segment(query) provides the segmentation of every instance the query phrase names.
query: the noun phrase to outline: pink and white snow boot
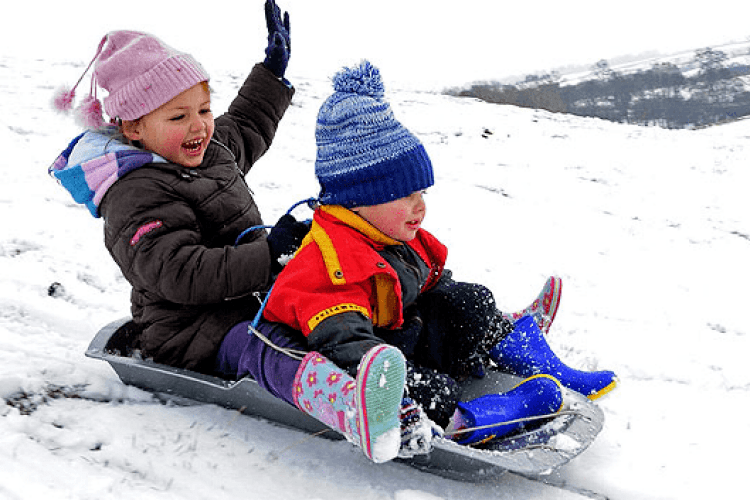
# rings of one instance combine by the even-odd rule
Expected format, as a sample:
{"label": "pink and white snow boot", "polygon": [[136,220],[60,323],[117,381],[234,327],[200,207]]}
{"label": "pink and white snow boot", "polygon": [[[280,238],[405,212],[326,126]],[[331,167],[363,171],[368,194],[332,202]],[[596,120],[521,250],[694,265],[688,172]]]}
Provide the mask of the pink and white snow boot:
{"label": "pink and white snow boot", "polygon": [[311,352],[303,358],[294,381],[293,396],[296,407],[344,436],[347,440],[360,447],[368,458],[376,463],[386,462],[398,456],[401,446],[401,404],[405,386],[406,366],[404,356],[397,348],[383,344],[370,349],[362,359],[355,379],[319,353]]}
{"label": "pink and white snow boot", "polygon": [[506,319],[515,322],[525,316],[532,316],[543,333],[547,334],[556,316],[560,303],[562,288],[562,281],[560,277],[551,276],[546,282],[537,298],[526,308],[521,311],[502,315]]}

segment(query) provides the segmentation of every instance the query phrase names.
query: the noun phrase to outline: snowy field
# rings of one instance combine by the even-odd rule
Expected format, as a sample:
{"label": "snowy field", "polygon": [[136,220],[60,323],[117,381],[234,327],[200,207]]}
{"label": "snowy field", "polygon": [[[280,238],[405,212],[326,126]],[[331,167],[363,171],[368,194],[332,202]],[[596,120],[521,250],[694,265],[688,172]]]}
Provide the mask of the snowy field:
{"label": "snowy field", "polygon": [[[533,299],[550,273],[565,280],[561,308],[548,340],[569,365],[584,369],[612,369],[619,375],[621,386],[599,403],[606,416],[605,428],[587,452],[547,478],[548,484],[509,474],[488,482],[462,483],[426,474],[396,463],[372,465],[350,444],[315,438],[214,406],[165,404],[147,393],[122,384],[107,363],[83,357],[88,344],[100,326],[129,313],[129,288],[103,247],[102,226],[47,175],[47,168],[78,130],[72,121],[49,110],[50,97],[58,83],[76,82],[82,66],[0,56],[0,391],[7,404],[0,405],[0,499],[203,499],[244,498],[302,500],[353,498],[406,500],[569,499],[590,497],[622,500],[732,498],[746,490],[744,448],[750,441],[750,367],[750,327],[747,320],[750,276],[749,121],[698,131],[671,131],[631,126],[389,88],[387,74],[382,75],[397,117],[422,139],[434,162],[437,183],[429,192],[426,226],[451,248],[448,265],[459,279],[490,285],[503,309],[519,309]],[[315,114],[330,90],[329,82],[295,77],[297,93],[272,149],[248,178],[267,222],[272,223],[294,202],[317,194],[313,171]],[[214,75],[215,112],[223,112],[245,73]]]}

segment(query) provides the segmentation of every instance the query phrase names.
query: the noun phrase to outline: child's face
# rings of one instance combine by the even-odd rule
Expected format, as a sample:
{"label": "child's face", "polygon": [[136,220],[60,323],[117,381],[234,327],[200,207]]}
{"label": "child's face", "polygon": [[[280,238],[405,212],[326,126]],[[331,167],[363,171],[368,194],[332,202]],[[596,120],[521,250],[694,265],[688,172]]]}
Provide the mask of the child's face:
{"label": "child's face", "polygon": [[211,100],[208,85],[204,82],[191,87],[160,107],[137,120],[123,123],[123,133],[131,140],[138,140],[147,149],[174,163],[187,167],[196,167],[200,165],[214,131],[214,121],[211,109]]}
{"label": "child's face", "polygon": [[401,241],[410,241],[415,237],[426,214],[426,206],[423,196],[425,191],[417,191],[406,197],[382,204],[377,205],[357,207],[352,209],[367,221],[389,237]]}

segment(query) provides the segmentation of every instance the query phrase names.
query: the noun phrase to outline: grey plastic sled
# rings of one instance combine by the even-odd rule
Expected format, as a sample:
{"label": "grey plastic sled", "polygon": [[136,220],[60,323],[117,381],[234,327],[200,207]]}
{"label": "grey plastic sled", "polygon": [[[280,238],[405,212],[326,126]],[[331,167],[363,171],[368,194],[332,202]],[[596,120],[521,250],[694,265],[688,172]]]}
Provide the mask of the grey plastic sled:
{"label": "grey plastic sled", "polygon": [[[586,449],[600,432],[604,419],[602,411],[582,395],[566,390],[564,394],[565,405],[560,414],[533,428],[492,443],[488,447],[481,449],[463,446],[447,439],[437,438],[432,453],[400,461],[423,471],[454,479],[469,481],[485,480],[510,471],[527,475],[539,475],[549,473],[571,460]],[[123,382],[154,393],[161,393],[238,410],[246,414],[261,417],[275,423],[312,433],[327,430],[324,425],[293,407],[269,394],[248,377],[234,382],[133,357],[121,356],[120,351],[114,349],[129,318],[124,318],[107,325],[99,331],[88,347],[86,356],[107,361]],[[509,389],[521,380],[516,377],[491,370],[483,379],[474,379],[464,386],[462,398],[470,399],[480,395]],[[332,431],[323,433],[322,437],[343,439]]]}

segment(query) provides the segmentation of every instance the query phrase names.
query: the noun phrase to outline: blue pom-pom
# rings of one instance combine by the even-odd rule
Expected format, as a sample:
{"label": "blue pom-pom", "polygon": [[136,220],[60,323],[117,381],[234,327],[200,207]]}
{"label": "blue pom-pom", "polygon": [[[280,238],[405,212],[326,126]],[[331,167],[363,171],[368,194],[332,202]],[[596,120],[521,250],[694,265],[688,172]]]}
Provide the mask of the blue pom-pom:
{"label": "blue pom-pom", "polygon": [[346,67],[334,75],[333,80],[333,88],[338,92],[346,92],[369,96],[376,99],[381,99],[385,96],[385,91],[379,70],[367,60],[363,60],[357,67],[350,68]]}

